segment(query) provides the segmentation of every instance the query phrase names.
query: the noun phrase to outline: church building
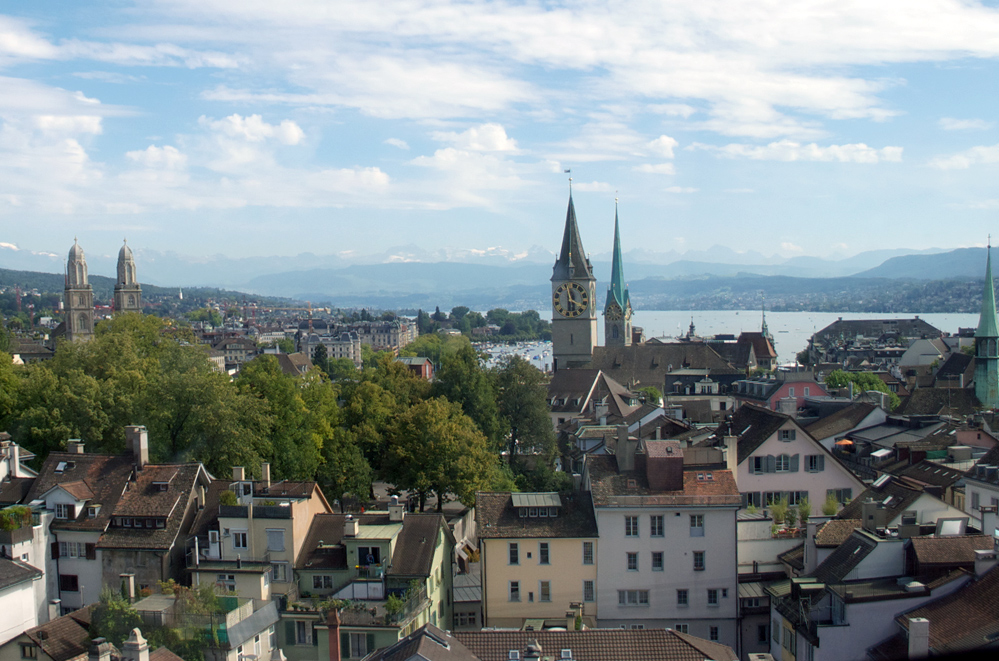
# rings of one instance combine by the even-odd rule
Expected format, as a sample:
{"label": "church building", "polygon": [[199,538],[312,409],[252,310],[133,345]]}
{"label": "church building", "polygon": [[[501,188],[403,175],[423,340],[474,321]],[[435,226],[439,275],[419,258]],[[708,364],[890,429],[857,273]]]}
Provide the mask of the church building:
{"label": "church building", "polygon": [[979,323],[975,335],[976,344],[975,359],[975,395],[983,406],[988,409],[999,409],[999,326],[996,308],[993,277],[991,266],[991,247],[989,244],[982,305]]}
{"label": "church building", "polygon": [[141,289],[136,276],[136,267],[133,255],[126,241],[119,252],[117,266],[117,278],[114,290],[114,311],[119,312],[142,312]]}
{"label": "church building", "polygon": [[92,287],[89,283],[86,261],[83,249],[74,240],[74,246],[70,249],[67,262],[64,296],[65,302],[65,320],[64,324],[65,338],[70,341],[83,341],[88,340],[92,337],[94,328],[94,307]]}

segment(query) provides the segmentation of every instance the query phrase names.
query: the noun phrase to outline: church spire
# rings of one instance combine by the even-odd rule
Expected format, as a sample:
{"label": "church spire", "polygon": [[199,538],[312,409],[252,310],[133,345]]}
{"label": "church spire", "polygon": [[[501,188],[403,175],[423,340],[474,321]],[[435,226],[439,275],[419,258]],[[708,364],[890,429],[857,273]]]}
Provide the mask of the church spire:
{"label": "church spire", "polygon": [[561,250],[553,270],[553,280],[584,279],[593,279],[592,270],[590,263],[586,256],[577,224],[572,196],[570,192]]}
{"label": "church spire", "polygon": [[[615,226],[613,250],[611,281],[609,295],[618,305],[622,310],[627,310],[629,302],[629,294],[624,280],[623,265],[619,227],[617,200],[615,200]],[[612,300],[608,300],[609,305]]]}
{"label": "church spire", "polygon": [[989,245],[987,249],[987,264],[983,294],[983,299],[979,323],[974,337],[983,338],[994,338],[999,337],[999,324],[997,324],[997,317],[995,296],[991,263],[991,247],[989,240]]}

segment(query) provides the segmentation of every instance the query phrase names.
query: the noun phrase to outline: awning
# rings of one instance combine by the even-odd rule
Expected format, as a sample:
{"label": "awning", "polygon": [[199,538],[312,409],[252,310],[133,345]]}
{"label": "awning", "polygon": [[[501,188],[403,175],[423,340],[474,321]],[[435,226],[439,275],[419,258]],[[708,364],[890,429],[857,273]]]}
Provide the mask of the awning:
{"label": "awning", "polygon": [[841,446],[854,445],[854,441],[853,441],[849,439],[842,439],[840,440],[835,442],[834,445],[839,446]]}

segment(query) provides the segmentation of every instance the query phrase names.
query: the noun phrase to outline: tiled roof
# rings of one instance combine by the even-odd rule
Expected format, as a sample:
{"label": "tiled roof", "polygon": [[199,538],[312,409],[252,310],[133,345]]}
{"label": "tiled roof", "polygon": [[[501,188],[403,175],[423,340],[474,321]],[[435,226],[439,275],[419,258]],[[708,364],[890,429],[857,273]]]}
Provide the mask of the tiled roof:
{"label": "tiled roof", "polygon": [[[133,471],[133,461],[131,455],[116,456],[59,452],[53,452],[48,455],[26,498],[26,503],[37,499],[57,485],[63,488],[76,482],[82,482],[92,495],[91,503],[102,505],[97,517],[88,517],[86,509],[78,513],[75,520],[54,520],[51,525],[54,530],[104,531]],[[57,474],[56,469],[60,464],[64,464],[63,471]]]}
{"label": "tiled roof", "polygon": [[715,351],[703,343],[649,343],[624,347],[595,347],[589,367],[600,369],[618,382],[631,387],[654,386],[658,388],[663,387],[667,373],[673,369],[689,368],[710,369],[712,375],[740,373]]}
{"label": "tiled roof", "polygon": [[888,518],[889,522],[906,510],[924,493],[921,488],[904,484],[894,477],[889,477],[886,482],[879,487],[871,486],[842,509],[838,514],[838,518],[845,519],[863,519],[863,503],[870,499],[883,503],[890,497],[892,499],[883,506],[889,513]]}
{"label": "tiled roof", "polygon": [[924,460],[901,471],[898,474],[903,477],[910,478],[919,482],[935,486],[948,487],[952,485],[964,476],[962,472],[933,463],[934,462]]}
{"label": "tiled roof", "polygon": [[836,518],[828,521],[822,525],[816,530],[815,541],[816,546],[821,547],[838,547],[850,537],[857,528],[862,528],[862,521],[859,519],[844,519]]}
{"label": "tiled roof", "polygon": [[482,661],[508,661],[510,650],[524,651],[529,644],[536,643],[544,657],[560,658],[561,650],[571,650],[571,658],[575,661],[702,661],[709,659],[717,661],[734,661],[738,658],[729,647],[666,629],[625,630],[621,629],[591,629],[579,631],[496,631],[453,632],[452,635]]}
{"label": "tiled roof", "polygon": [[94,493],[84,481],[80,480],[70,482],[60,483],[59,486],[75,498],[82,501],[94,499]]}
{"label": "tiled roof", "polygon": [[561,495],[562,504],[556,517],[521,517],[517,509],[513,507],[510,493],[479,492],[476,498],[477,535],[481,538],[594,538],[598,536],[592,501],[589,492],[579,492]]}
{"label": "tiled roof", "polygon": [[969,535],[967,536],[943,537],[913,537],[910,542],[917,561],[921,565],[966,565],[970,567],[974,566],[975,550],[992,550],[993,546],[992,537],[988,535]]}
{"label": "tiled roof", "polygon": [[232,482],[228,480],[213,480],[206,488],[205,502],[197,514],[194,522],[192,526],[190,534],[202,537],[207,537],[209,530],[214,528],[218,518],[219,504],[219,497],[222,492],[228,490]]}
{"label": "tiled roof", "polygon": [[[125,492],[111,514],[116,517],[165,518],[165,528],[131,528],[109,527],[98,542],[98,548],[170,549],[176,544],[184,523],[183,519],[199,476],[207,482],[207,478],[200,464],[179,464],[175,465],[148,465],[136,473],[135,482],[129,482]],[[156,483],[169,481],[166,490],[160,491]]]}
{"label": "tiled roof", "polygon": [[366,657],[364,661],[412,661],[418,659],[422,661],[480,661],[477,657],[463,645],[450,632],[442,630],[430,624],[426,624],[412,633],[391,646],[381,649]]}
{"label": "tiled roof", "polygon": [[991,646],[999,635],[999,565],[990,570],[982,576],[950,594],[898,616],[895,621],[908,630],[909,618],[926,618],[930,621],[929,632],[931,654],[954,654]]}
{"label": "tiled roof", "polygon": [[823,439],[831,437],[837,434],[844,433],[856,427],[872,412],[877,408],[873,403],[854,403],[830,415],[816,421],[806,427],[806,431],[816,439]]}
{"label": "tiled roof", "polygon": [[149,657],[149,661],[183,661],[183,659],[176,654],[165,647],[160,647],[151,651]]}
{"label": "tiled roof", "polygon": [[729,429],[731,433],[738,436],[737,453],[739,465],[743,462],[784,424],[790,420],[789,416],[761,407],[750,404],[743,404],[733,414]]}
{"label": "tiled roof", "polygon": [[902,404],[895,413],[906,415],[946,415],[965,416],[974,414],[980,405],[972,390],[955,388],[941,388],[921,387],[914,390],[911,394]]}
{"label": "tiled roof", "polygon": [[812,574],[820,583],[833,584],[841,583],[877,546],[877,541],[861,531],[856,531],[823,561]]}
{"label": "tiled roof", "polygon": [[261,482],[254,482],[254,497],[274,497],[276,496],[307,499],[312,497],[313,493],[317,490],[317,483],[313,481],[300,482],[284,481],[272,482],[269,487],[265,487]]}
{"label": "tiled roof", "polygon": [[11,560],[4,558],[0,558],[0,591],[7,588],[43,575],[42,571],[19,560]]}
{"label": "tiled roof", "polygon": [[86,658],[88,653],[91,640],[89,632],[91,607],[87,607],[23,632],[54,661],[69,661],[73,659]]}
{"label": "tiled roof", "polygon": [[804,544],[800,544],[778,555],[778,560],[787,564],[800,571],[804,569]]}
{"label": "tiled roof", "polygon": [[[671,491],[654,491],[650,488],[646,475],[640,471],[618,471],[616,457],[612,455],[592,455],[587,458],[587,469],[590,475],[591,491],[595,508],[620,506],[628,497],[645,497],[647,504],[665,506],[682,504],[727,506],[741,504],[741,497],[731,472],[726,470],[698,471],[683,471],[683,489]],[[710,472],[712,480],[698,479],[698,473],[706,477]]]}
{"label": "tiled roof", "polygon": [[0,484],[0,505],[17,504],[22,503],[30,490],[36,478],[24,478],[12,477]]}

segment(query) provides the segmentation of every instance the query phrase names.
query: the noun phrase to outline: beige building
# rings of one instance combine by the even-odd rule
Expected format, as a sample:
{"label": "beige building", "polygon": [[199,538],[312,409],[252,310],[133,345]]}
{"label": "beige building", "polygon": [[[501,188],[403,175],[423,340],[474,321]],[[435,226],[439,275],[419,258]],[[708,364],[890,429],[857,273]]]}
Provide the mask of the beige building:
{"label": "beige building", "polygon": [[540,631],[545,625],[566,627],[568,614],[581,613],[583,623],[591,627],[596,625],[597,544],[598,534],[590,493],[478,493],[476,508],[482,578],[483,626],[520,628],[529,625]]}

